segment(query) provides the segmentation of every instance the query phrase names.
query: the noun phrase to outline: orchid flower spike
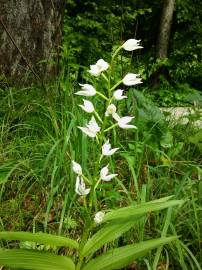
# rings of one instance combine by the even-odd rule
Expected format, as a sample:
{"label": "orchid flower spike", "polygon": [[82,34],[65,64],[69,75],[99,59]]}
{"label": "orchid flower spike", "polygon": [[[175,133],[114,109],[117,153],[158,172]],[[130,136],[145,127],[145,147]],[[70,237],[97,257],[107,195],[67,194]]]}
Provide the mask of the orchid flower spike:
{"label": "orchid flower spike", "polygon": [[89,73],[94,76],[99,76],[101,73],[102,72],[108,69],[109,68],[109,64],[105,61],[103,59],[99,59],[96,63],[95,65],[90,65],[90,70],[88,70]]}
{"label": "orchid flower spike", "polygon": [[110,156],[114,154],[119,148],[117,148],[111,149],[111,143],[110,145],[109,140],[107,140],[102,147],[102,155],[105,156]]}
{"label": "orchid flower spike", "polygon": [[82,175],[82,169],[79,163],[78,163],[74,161],[72,161],[72,168],[74,172],[78,175]]}
{"label": "orchid flower spike", "polygon": [[128,73],[123,79],[123,84],[127,85],[125,86],[130,86],[142,83],[141,78],[139,78],[137,77],[141,75],[138,74]]}
{"label": "orchid flower spike", "polygon": [[83,105],[79,105],[85,112],[89,113],[93,113],[95,111],[93,103],[90,101],[83,99],[84,104]]}
{"label": "orchid flower spike", "polygon": [[99,224],[103,221],[105,214],[104,212],[100,211],[96,213],[94,218],[94,222],[97,224]]}
{"label": "orchid flower spike", "polygon": [[86,188],[85,185],[85,183],[82,177],[81,176],[77,176],[76,180],[75,191],[77,194],[83,196],[89,194],[90,190],[90,188]]}
{"label": "orchid flower spike", "polygon": [[124,99],[128,97],[126,96],[124,96],[123,93],[124,90],[119,89],[115,91],[114,91],[113,95],[114,99],[118,101]]}
{"label": "orchid flower spike", "polygon": [[92,96],[96,95],[96,91],[94,87],[92,85],[88,84],[78,84],[80,85],[82,90],[75,93],[77,95],[85,96],[89,97],[87,96]]}
{"label": "orchid flower spike", "polygon": [[139,45],[139,44],[141,40],[131,39],[130,39],[126,41],[122,46],[123,49],[127,51],[132,51],[134,50],[143,48],[143,47]]}
{"label": "orchid flower spike", "polygon": [[108,165],[102,168],[100,174],[100,176],[101,180],[105,181],[109,181],[113,178],[119,174],[108,174],[109,172],[109,168],[108,170],[109,163]]}
{"label": "orchid flower spike", "polygon": [[117,119],[118,126],[123,129],[136,129],[138,128],[134,125],[129,125],[128,123],[135,117],[126,116],[124,117],[120,117],[122,118]]}
{"label": "orchid flower spike", "polygon": [[87,127],[77,127],[80,129],[88,136],[92,138],[96,137],[97,134],[100,130],[100,128],[97,123],[93,115],[91,119],[89,122],[86,126]]}
{"label": "orchid flower spike", "polygon": [[110,104],[107,108],[106,113],[105,111],[105,116],[114,115],[112,114],[116,113],[116,106],[114,104]]}

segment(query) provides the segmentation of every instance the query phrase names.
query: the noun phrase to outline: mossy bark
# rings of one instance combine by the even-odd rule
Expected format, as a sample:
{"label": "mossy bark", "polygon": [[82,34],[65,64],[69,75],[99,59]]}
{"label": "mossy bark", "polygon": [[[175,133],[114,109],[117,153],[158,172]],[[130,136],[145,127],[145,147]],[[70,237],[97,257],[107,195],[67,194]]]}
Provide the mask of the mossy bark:
{"label": "mossy bark", "polygon": [[12,79],[12,80],[17,81],[21,80],[29,75],[33,78],[38,76],[43,79],[53,76],[56,72],[55,65],[50,64],[50,60],[58,57],[58,52],[61,40],[61,31],[63,4],[63,0],[0,0],[0,15],[1,13],[0,22],[0,74]]}

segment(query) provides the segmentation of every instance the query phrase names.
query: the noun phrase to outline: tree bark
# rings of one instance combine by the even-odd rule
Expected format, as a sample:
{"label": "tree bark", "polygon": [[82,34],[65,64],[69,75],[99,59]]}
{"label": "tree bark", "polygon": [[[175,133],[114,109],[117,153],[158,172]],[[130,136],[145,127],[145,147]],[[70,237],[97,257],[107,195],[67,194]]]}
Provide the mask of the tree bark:
{"label": "tree bark", "polygon": [[164,59],[162,58],[167,58],[169,41],[173,15],[174,11],[175,0],[164,0],[164,4],[161,19],[159,33],[157,44],[156,57],[159,58]]}
{"label": "tree bark", "polygon": [[61,40],[61,32],[63,4],[63,0],[0,0],[0,74],[12,79],[15,81],[26,77],[25,75],[29,74],[37,78],[45,79],[55,74],[55,65],[49,63],[53,56],[56,56]]}

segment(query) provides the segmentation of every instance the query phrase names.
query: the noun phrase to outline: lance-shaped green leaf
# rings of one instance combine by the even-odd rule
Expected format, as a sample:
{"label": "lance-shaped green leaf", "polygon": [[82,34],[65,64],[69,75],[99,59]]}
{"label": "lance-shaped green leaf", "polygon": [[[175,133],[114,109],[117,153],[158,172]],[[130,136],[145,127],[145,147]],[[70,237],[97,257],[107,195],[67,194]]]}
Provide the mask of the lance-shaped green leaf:
{"label": "lance-shaped green leaf", "polygon": [[100,248],[105,244],[114,240],[119,237],[125,232],[132,228],[137,221],[146,214],[151,211],[161,210],[170,206],[177,205],[180,201],[175,201],[165,202],[171,197],[169,197],[138,205],[124,208],[112,211],[105,216],[104,220],[110,221],[102,228],[89,239],[83,248],[82,252],[82,256],[86,257],[94,252]]}
{"label": "lance-shaped green leaf", "polygon": [[105,215],[103,222],[104,222],[117,219],[128,218],[134,218],[137,216],[145,215],[147,213],[152,211],[156,211],[164,209],[170,207],[182,204],[184,202],[181,200],[172,200],[170,201],[163,201],[159,202],[157,201],[145,203],[137,205],[133,205],[128,207],[121,208],[116,210],[113,210]]}
{"label": "lance-shaped green leaf", "polygon": [[128,220],[113,222],[107,225],[106,225],[102,228],[89,239],[85,245],[81,253],[85,257],[94,252],[100,248],[106,243],[110,242],[119,237],[125,232],[129,230],[130,228],[134,226],[134,224],[137,220],[138,219],[134,220]]}
{"label": "lance-shaped green leaf", "polygon": [[15,268],[19,269],[42,270],[75,270],[75,266],[71,259],[67,257],[63,256],[59,256],[51,253],[35,251],[31,251],[20,249],[14,249],[10,250],[0,250],[0,265],[3,265],[7,267]]}
{"label": "lance-shaped green leaf", "polygon": [[87,265],[82,268],[82,270],[90,270],[94,269],[99,270],[109,270],[120,269],[128,265],[138,258],[143,256],[148,252],[153,249],[165,244],[169,243],[177,238],[175,237],[165,237],[163,238],[155,239],[141,242],[137,244],[128,245],[120,248],[113,249],[102,255],[96,258],[91,260]]}
{"label": "lance-shaped green leaf", "polygon": [[73,248],[78,249],[78,243],[74,240],[70,239],[66,237],[58,236],[44,233],[40,233],[20,232],[9,232],[3,231],[5,232],[0,232],[0,239],[11,240],[27,241],[34,242],[41,244],[53,246],[60,246],[69,247]]}

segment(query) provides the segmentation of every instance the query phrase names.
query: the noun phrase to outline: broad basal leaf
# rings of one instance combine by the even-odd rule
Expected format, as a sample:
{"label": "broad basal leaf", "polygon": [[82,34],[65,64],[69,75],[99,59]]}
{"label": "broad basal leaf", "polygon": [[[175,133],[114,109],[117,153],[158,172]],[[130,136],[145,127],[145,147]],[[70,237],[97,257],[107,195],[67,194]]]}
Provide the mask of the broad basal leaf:
{"label": "broad basal leaf", "polygon": [[126,266],[133,262],[138,258],[145,255],[147,252],[162,245],[169,243],[177,238],[175,237],[164,237],[166,238],[161,238],[153,240],[144,241],[137,244],[129,245],[111,250],[104,254],[96,258],[91,260],[87,265],[82,268],[82,270],[108,270],[121,269]]}
{"label": "broad basal leaf", "polygon": [[75,241],[66,237],[59,236],[43,233],[39,233],[21,232],[0,232],[0,239],[11,240],[27,241],[34,242],[41,244],[53,246],[61,246],[74,248],[78,249],[78,243]]}
{"label": "broad basal leaf", "polygon": [[10,250],[0,250],[0,265],[8,267],[20,269],[41,270],[75,270],[75,266],[71,259],[67,257],[63,256],[60,256],[53,254],[45,252],[31,251],[21,249],[15,250],[17,249],[14,249]]}
{"label": "broad basal leaf", "polygon": [[150,202],[137,205],[133,205],[128,207],[121,208],[116,210],[113,210],[105,215],[103,222],[109,221],[110,220],[126,218],[134,218],[137,216],[143,215],[152,211],[156,211],[164,209],[170,207],[182,204],[183,201],[181,200],[170,200],[172,201],[154,202]]}
{"label": "broad basal leaf", "polygon": [[81,253],[82,253],[83,256],[87,256],[102,247],[104,244],[114,240],[115,239],[119,237],[125,232],[129,230],[130,228],[134,226],[134,223],[139,219],[132,219],[131,221],[127,220],[110,223],[111,224],[106,225],[96,233],[88,240],[83,249]]}

